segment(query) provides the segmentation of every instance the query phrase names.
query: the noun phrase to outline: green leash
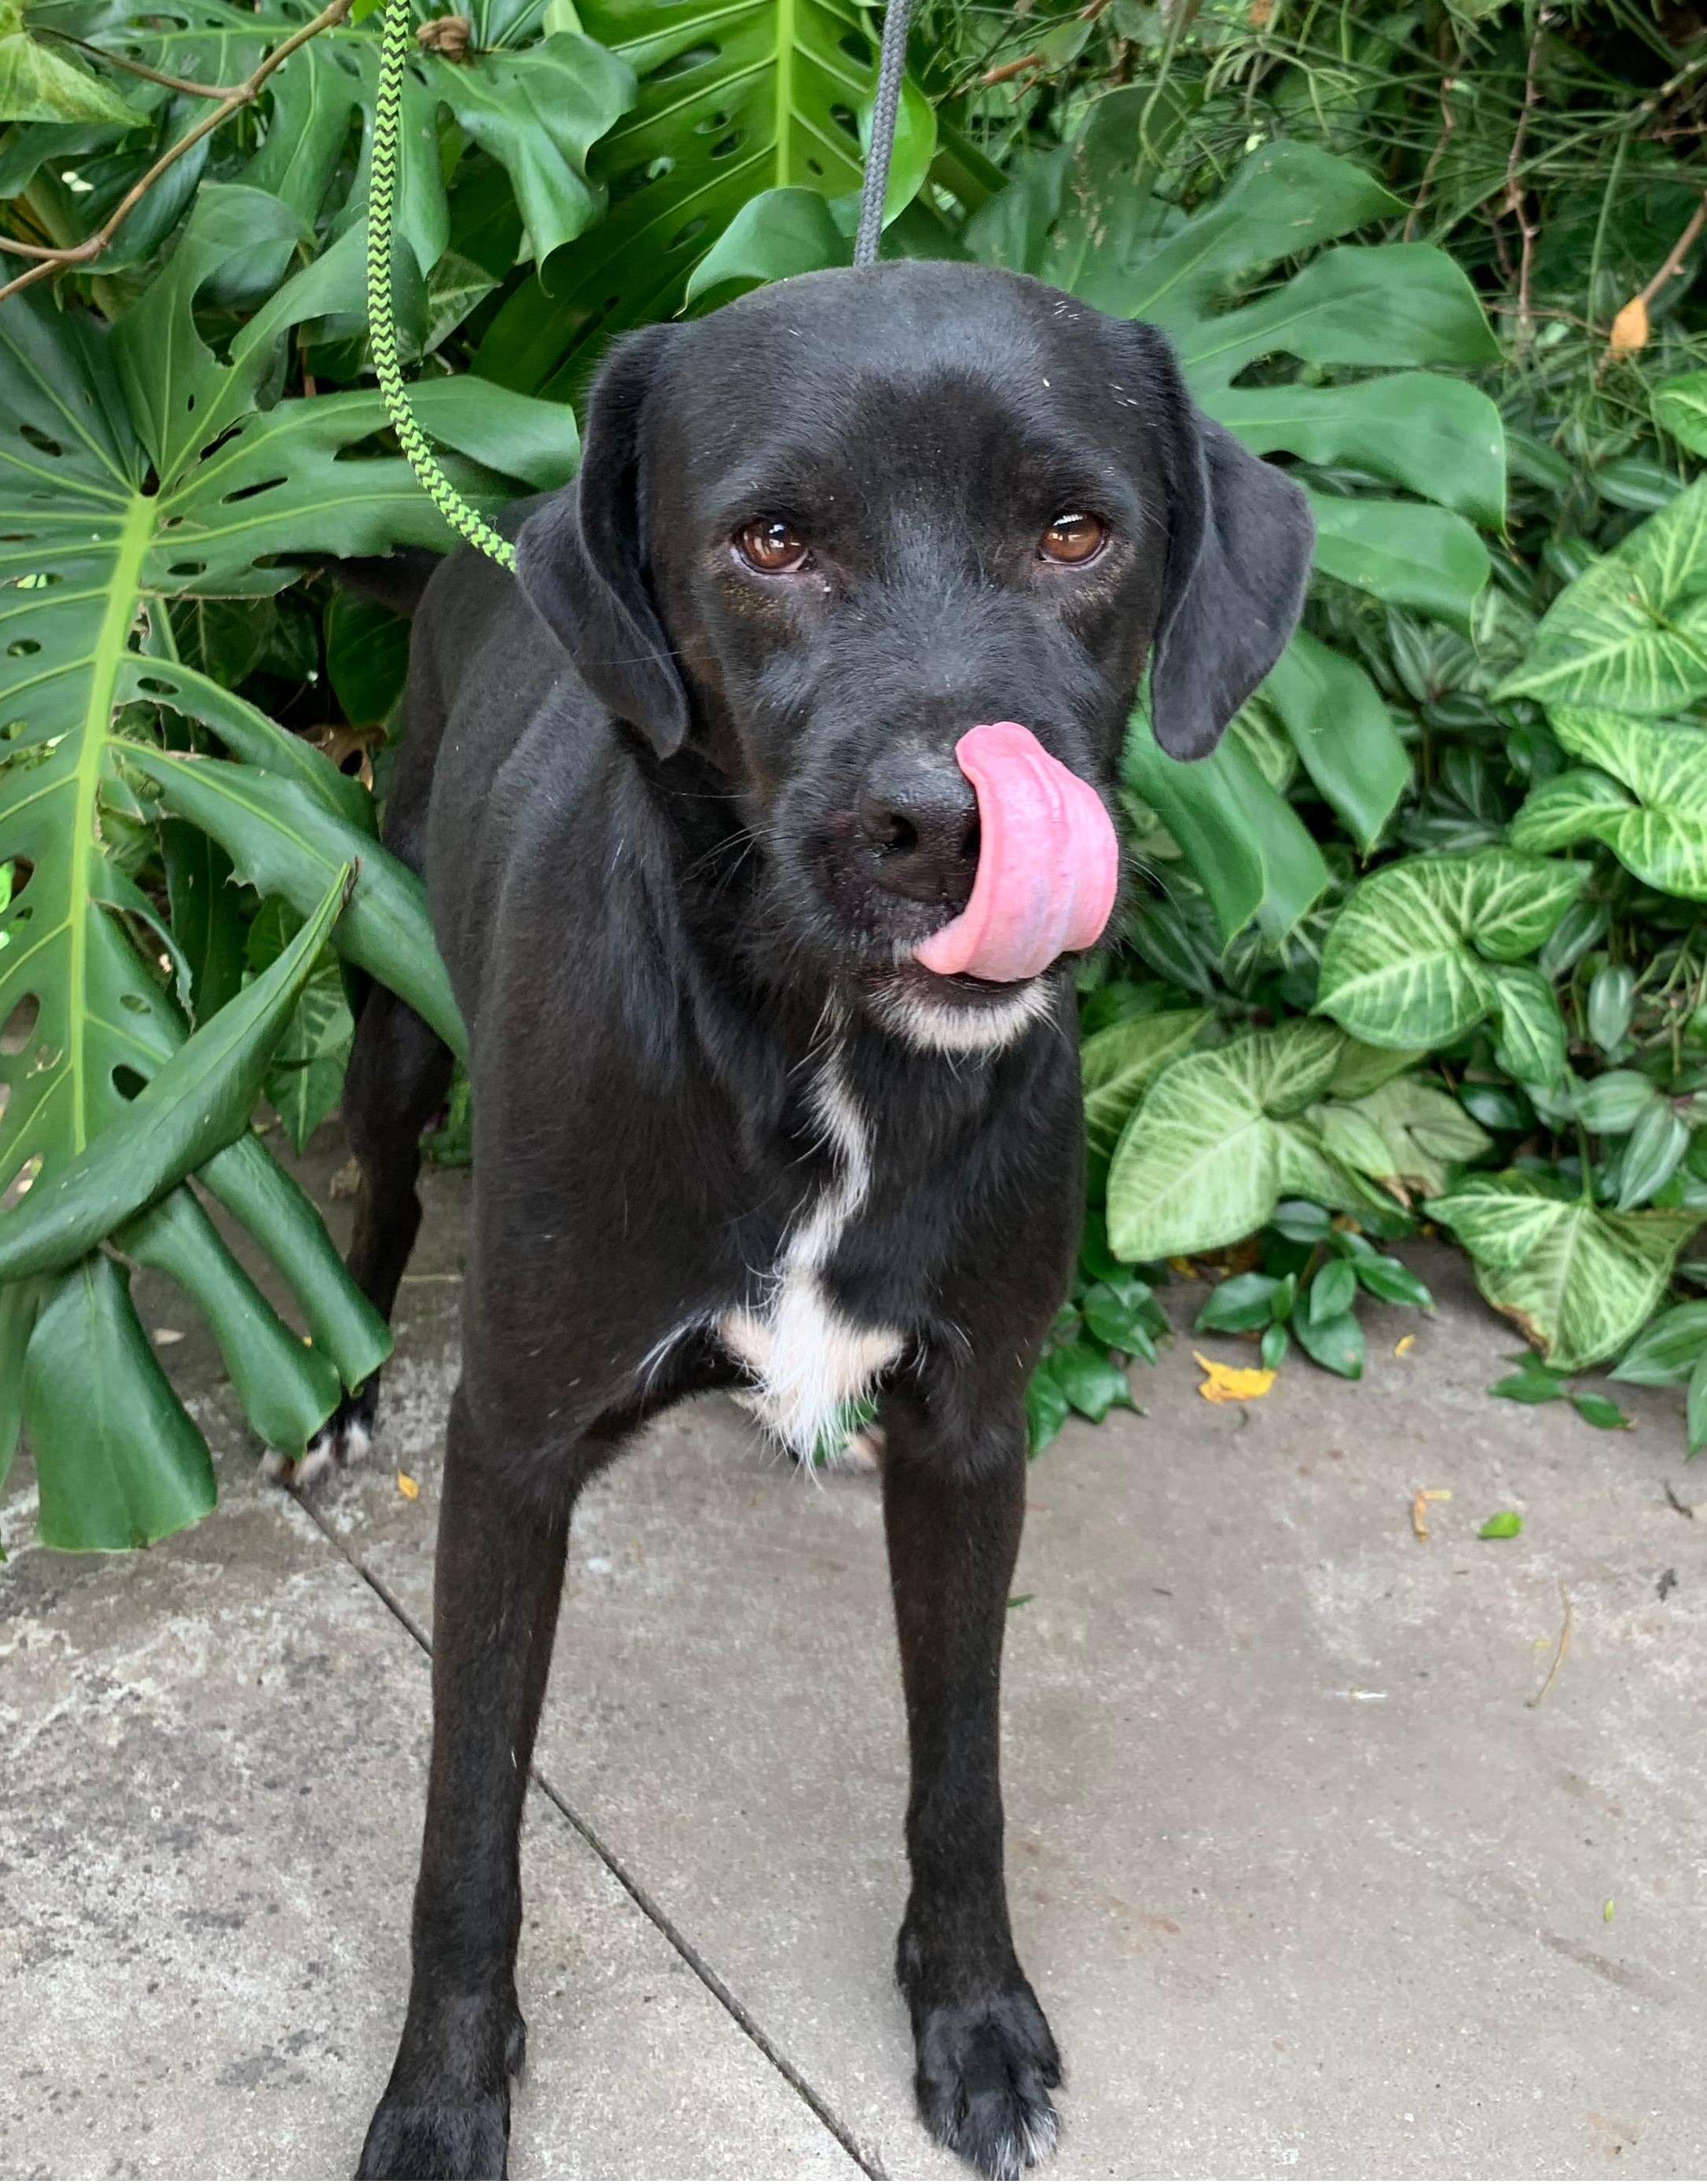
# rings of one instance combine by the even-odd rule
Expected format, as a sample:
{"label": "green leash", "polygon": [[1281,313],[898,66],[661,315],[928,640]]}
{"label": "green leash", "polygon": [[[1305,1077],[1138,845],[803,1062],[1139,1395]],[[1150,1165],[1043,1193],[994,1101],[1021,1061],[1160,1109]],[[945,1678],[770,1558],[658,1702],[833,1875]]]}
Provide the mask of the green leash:
{"label": "green leash", "polygon": [[462,498],[442,470],[411,411],[399,359],[391,281],[391,263],[404,68],[412,42],[410,0],[388,0],[382,41],[370,180],[366,279],[371,355],[389,418],[403,451],[424,490],[455,532],[509,571],[516,567],[515,549]]}
{"label": "green leash", "polygon": [[[515,571],[516,549],[460,495],[442,470],[410,407],[398,353],[391,272],[404,76],[411,45],[410,0],[387,0],[378,75],[369,193],[366,290],[371,355],[389,419],[405,456],[421,486],[453,530],[503,567]],[[914,0],[889,0],[883,35],[873,129],[853,262],[857,265],[875,262],[905,62],[906,36]]]}

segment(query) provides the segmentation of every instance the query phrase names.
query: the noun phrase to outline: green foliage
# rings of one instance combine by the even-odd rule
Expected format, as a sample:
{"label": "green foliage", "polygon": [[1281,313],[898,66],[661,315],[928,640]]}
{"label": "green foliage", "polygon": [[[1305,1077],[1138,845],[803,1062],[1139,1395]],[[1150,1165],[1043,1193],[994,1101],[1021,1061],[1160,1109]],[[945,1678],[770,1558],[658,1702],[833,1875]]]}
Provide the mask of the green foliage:
{"label": "green foliage", "polygon": [[1260,1268],[1228,1277],[1213,1290],[1195,1321],[1196,1330],[1258,1335],[1262,1364],[1273,1369],[1285,1360],[1292,1338],[1317,1364],[1346,1379],[1361,1379],[1365,1357],[1364,1338],[1356,1310],[1365,1293],[1387,1302],[1431,1310],[1433,1301],[1425,1284],[1402,1262],[1380,1251],[1353,1224],[1332,1223],[1320,1206],[1308,1201],[1278,1205],[1272,1221],[1257,1237]]}
{"label": "green foliage", "polygon": [[[1135,716],[1121,773],[1135,865],[1152,885],[1081,981],[1091,1201],[1078,1277],[1031,1389],[1033,1441],[1130,1401],[1129,1364],[1154,1358],[1167,1258],[1236,1251],[1202,1323],[1355,1375],[1359,1296],[1425,1304],[1414,1276],[1375,1246],[1425,1214],[1468,1248],[1484,1291],[1541,1353],[1514,1380],[1612,1424],[1568,1373],[1619,1355],[1627,1379],[1688,1382],[1691,1449],[1707,1442],[1707,1262],[1683,1256],[1707,1195],[1707,338],[1696,248],[1648,298],[1646,339],[1609,347],[1613,315],[1654,280],[1698,203],[1704,35],[1637,0],[1488,1],[1397,13],[1367,1],[1012,9],[927,0],[913,32],[884,249],[1012,265],[1174,336],[1197,399],[1310,493],[1319,544],[1304,627],[1211,759],[1174,762]],[[455,1045],[461,1033],[415,880],[377,847],[371,793],[323,754],[367,752],[382,797],[407,633],[315,577],[318,560],[446,538],[397,450],[368,369],[362,281],[377,15],[326,25],[192,146],[209,106],[181,85],[239,85],[310,20],[305,0],[185,0],[166,15],[116,0],[0,3],[0,231],[35,248],[83,244],[164,153],[182,145],[98,257],[0,304],[0,1468],[27,1417],[51,1541],[112,1546],[161,1536],[209,1506],[212,1471],[130,1305],[131,1268],[165,1271],[204,1307],[257,1430],[291,1451],[385,1353],[387,1333],[343,1276],[319,1217],[245,1120],[257,1089],[298,1148],[336,1104],[350,1034],[347,965],[394,986]],[[409,60],[393,283],[413,406],[459,489],[484,510],[573,473],[576,396],[613,334],[849,255],[877,23],[846,1],[476,0],[465,52],[435,31]],[[278,1273],[307,1343],[243,1274],[212,1213],[244,1229]],[[467,1158],[467,1085],[460,1072],[435,1157]]]}
{"label": "green foliage", "polygon": [[[337,1100],[351,1025],[336,951],[402,994],[456,1046],[462,1033],[416,879],[377,844],[369,794],[231,685],[299,679],[320,656],[314,627],[273,606],[315,556],[444,543],[445,532],[404,464],[383,445],[383,405],[362,387],[289,393],[291,343],[360,308],[360,226],[327,232],[319,256],[308,203],[271,173],[269,186],[204,181],[158,271],[105,314],[53,305],[38,288],[0,304],[0,855],[8,880],[0,921],[0,1205],[6,1381],[1,1468],[27,1424],[40,1472],[43,1536],[67,1547],[135,1545],[187,1523],[212,1497],[207,1454],[135,1319],[125,1264],[165,1272],[203,1306],[256,1431],[293,1455],[387,1351],[388,1334],[342,1272],[318,1216],[248,1129],[263,1088],[298,1146]],[[422,388],[424,421],[453,454],[461,486],[488,506],[572,474],[577,438],[568,411],[460,378]],[[174,31],[125,25],[117,43],[191,74],[254,65],[255,25],[213,5]],[[199,1184],[271,1257],[310,1328],[306,1345],[262,1297],[204,1207]],[[277,76],[276,119],[295,125],[298,92],[332,72],[346,120],[360,100],[326,49],[305,46]],[[104,1396],[89,1418],[61,1382]],[[307,628],[306,655],[282,640]]]}

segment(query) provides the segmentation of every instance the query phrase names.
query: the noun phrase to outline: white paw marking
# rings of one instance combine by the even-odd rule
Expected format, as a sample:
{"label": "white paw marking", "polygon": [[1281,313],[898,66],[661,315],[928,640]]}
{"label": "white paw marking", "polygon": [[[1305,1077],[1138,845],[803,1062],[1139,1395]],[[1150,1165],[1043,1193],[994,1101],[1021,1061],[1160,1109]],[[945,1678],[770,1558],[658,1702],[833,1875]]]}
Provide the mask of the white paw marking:
{"label": "white paw marking", "polygon": [[271,1481],[297,1490],[312,1485],[339,1468],[346,1468],[364,1460],[371,1445],[371,1435],[365,1426],[353,1419],[339,1424],[336,1419],[322,1428],[308,1446],[301,1457],[293,1460],[274,1448],[264,1451],[260,1464],[261,1476]]}

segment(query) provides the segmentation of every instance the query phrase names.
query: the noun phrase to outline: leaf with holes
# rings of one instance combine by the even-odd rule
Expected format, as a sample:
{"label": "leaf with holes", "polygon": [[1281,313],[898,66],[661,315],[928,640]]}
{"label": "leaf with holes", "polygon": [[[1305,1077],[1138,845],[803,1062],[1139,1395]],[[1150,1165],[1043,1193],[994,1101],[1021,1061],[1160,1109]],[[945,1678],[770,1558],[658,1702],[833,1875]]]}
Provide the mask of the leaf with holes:
{"label": "leaf with holes", "polygon": [[[692,272],[749,202],[767,190],[806,190],[830,200],[859,190],[862,170],[858,118],[874,94],[876,47],[864,13],[848,0],[740,0],[714,6],[703,0],[583,0],[578,10],[585,32],[632,68],[640,85],[635,104],[593,150],[588,174],[608,194],[610,210],[599,225],[551,256],[503,307],[482,343],[477,369],[501,385],[562,396],[580,385],[611,337],[635,325],[672,316],[682,305]],[[909,133],[922,142],[930,109],[914,90],[900,148],[912,191],[923,179],[923,164],[906,157]]]}
{"label": "leaf with holes", "polygon": [[[359,451],[385,423],[378,396],[361,393],[257,407],[282,336],[345,278],[356,254],[311,266],[269,300],[218,357],[201,337],[192,312],[228,269],[271,241],[294,251],[303,231],[287,204],[241,186],[205,186],[167,266],[109,334],[73,304],[60,312],[33,290],[0,307],[0,855],[15,883],[0,917],[0,1214],[138,1123],[133,1097],[184,1045],[188,998],[240,1006],[223,972],[211,983],[176,950],[156,908],[109,851],[153,813],[137,792],[148,762],[173,772],[175,827],[198,798],[226,850],[309,916],[343,864],[359,874],[335,944],[410,1000],[456,1046],[462,1031],[416,879],[377,845],[367,797],[316,751],[170,653],[169,601],[268,596],[293,581],[298,560],[447,543],[443,524],[400,460]],[[428,389],[429,429],[480,466],[461,473],[489,506],[525,484],[560,482],[574,467],[573,423],[560,409],[462,381]],[[237,1184],[293,1287],[342,1285],[333,1302],[300,1301],[346,1384],[370,1369],[388,1345],[382,1327],[343,1279],[312,1208],[248,1177]],[[113,1339],[115,1371],[131,1371],[128,1292],[95,1274],[74,1289],[67,1274],[42,1317],[75,1346]],[[233,1291],[207,1234],[184,1218],[158,1246],[213,1312]],[[152,723],[164,705],[232,757],[160,750]],[[139,1399],[135,1412],[171,1440],[170,1406]],[[311,1407],[301,1385],[275,1417],[301,1420]],[[147,1523],[168,1529],[180,1502],[166,1496]],[[247,1165],[236,1146],[214,1163],[228,1179]],[[256,1363],[251,1388],[282,1384]]]}
{"label": "leaf with holes", "polygon": [[[403,92],[397,222],[424,276],[445,253],[449,221],[438,117],[443,106],[460,130],[504,169],[536,256],[542,258],[597,221],[605,207],[604,190],[587,175],[588,152],[633,102],[633,71],[594,38],[561,29],[541,36],[540,9],[476,8],[471,47],[455,64],[439,53],[411,51]],[[354,115],[365,125],[360,162],[338,222],[350,220],[366,206],[378,47],[378,19],[330,29],[292,55],[267,83],[258,145],[233,179],[275,197],[307,222],[319,214],[343,156]],[[47,0],[39,16],[147,65],[202,83],[237,82],[266,52],[301,26],[297,14],[276,5],[252,11],[222,0],[181,0],[170,11],[108,7],[92,25],[79,0]],[[224,301],[264,295],[283,273],[288,255],[264,237],[223,268],[218,286]]]}

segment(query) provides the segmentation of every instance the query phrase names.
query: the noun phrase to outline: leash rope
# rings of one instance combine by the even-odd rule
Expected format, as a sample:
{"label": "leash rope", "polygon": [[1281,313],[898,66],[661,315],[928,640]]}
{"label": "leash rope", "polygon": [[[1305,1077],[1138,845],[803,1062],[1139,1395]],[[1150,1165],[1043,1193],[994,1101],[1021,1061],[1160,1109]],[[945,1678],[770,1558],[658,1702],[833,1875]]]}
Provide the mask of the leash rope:
{"label": "leash rope", "polygon": [[883,31],[874,103],[872,134],[852,262],[858,268],[877,261],[883,226],[883,215],[906,62],[907,31],[915,0],[889,0]]}
{"label": "leash rope", "polygon": [[[392,284],[392,262],[404,74],[411,43],[410,0],[387,0],[381,45],[370,172],[366,270],[370,354],[387,411],[402,451],[425,492],[454,532],[505,568],[515,571],[516,550],[460,493],[441,467],[411,410],[399,357]],[[882,36],[872,131],[854,249],[856,267],[876,262],[906,59],[906,33],[915,0],[889,0]]]}
{"label": "leash rope", "polygon": [[388,414],[404,453],[423,489],[455,532],[512,572],[516,565],[515,549],[465,500],[443,471],[410,407],[399,358],[392,290],[391,267],[404,70],[411,40],[410,0],[388,0],[381,47],[370,177],[366,273],[370,352]]}

